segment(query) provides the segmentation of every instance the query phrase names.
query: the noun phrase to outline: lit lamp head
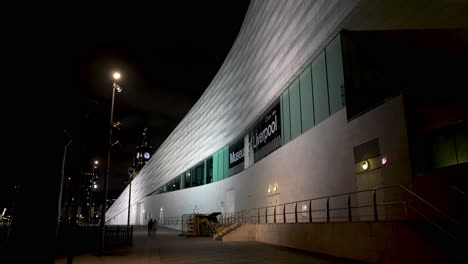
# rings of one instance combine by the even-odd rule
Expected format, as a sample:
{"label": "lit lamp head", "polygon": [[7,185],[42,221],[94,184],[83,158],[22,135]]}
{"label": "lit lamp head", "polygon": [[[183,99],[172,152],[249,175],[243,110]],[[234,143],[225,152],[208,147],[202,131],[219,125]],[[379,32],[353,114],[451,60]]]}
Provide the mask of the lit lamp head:
{"label": "lit lamp head", "polygon": [[368,161],[363,161],[361,164],[362,169],[364,170],[368,170],[369,169],[369,165]]}
{"label": "lit lamp head", "polygon": [[121,76],[119,72],[115,72],[113,75],[113,77],[115,80],[119,80]]}
{"label": "lit lamp head", "polygon": [[268,194],[271,194],[272,190],[272,186],[270,184],[267,191],[268,191]]}
{"label": "lit lamp head", "polygon": [[[119,72],[115,72],[113,75],[113,77],[115,81],[119,80],[121,76]],[[113,84],[113,88],[117,90],[117,92],[121,92],[122,90],[122,88],[114,82]]]}

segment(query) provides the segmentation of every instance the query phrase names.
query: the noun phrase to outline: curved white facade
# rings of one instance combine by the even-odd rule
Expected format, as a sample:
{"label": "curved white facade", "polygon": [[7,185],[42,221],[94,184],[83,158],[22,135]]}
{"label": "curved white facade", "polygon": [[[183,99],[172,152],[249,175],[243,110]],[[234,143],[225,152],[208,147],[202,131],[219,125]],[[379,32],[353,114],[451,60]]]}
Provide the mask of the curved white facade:
{"label": "curved white facade", "polygon": [[[160,147],[132,183],[132,205],[187,169],[211,155],[242,134],[280,94],[288,83],[324,44],[340,30],[339,25],[359,1],[254,1],[250,5],[239,34],[228,56],[217,74],[200,99]],[[106,221],[127,208],[128,204],[128,187],[123,192],[107,212]]]}

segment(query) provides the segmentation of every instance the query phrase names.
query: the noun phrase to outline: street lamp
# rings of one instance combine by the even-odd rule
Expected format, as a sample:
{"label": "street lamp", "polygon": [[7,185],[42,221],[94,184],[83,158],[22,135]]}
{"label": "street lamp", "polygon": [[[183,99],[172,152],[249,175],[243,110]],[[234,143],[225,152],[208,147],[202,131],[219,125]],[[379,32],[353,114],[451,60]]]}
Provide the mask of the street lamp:
{"label": "street lamp", "polygon": [[131,182],[134,177],[136,173],[136,171],[134,168],[130,167],[128,171],[129,177],[128,183],[129,187],[128,207],[127,227],[127,233],[128,235],[130,224],[130,218],[131,200]]}
{"label": "street lamp", "polygon": [[63,157],[62,162],[62,166],[61,177],[59,193],[58,204],[58,214],[56,230],[56,238],[58,239],[59,230],[61,211],[61,206],[63,189],[64,181],[64,175],[66,156],[67,152],[67,148],[72,142],[72,138],[70,135],[67,131],[68,130],[64,130],[64,132],[67,136],[69,139],[69,140],[66,145],[65,143]]}
{"label": "street lamp", "polygon": [[109,138],[109,142],[107,160],[107,168],[106,175],[104,178],[104,199],[101,222],[101,253],[104,249],[105,235],[105,226],[107,206],[108,181],[110,171],[111,151],[113,146],[118,143],[118,141],[114,143],[112,140],[112,130],[116,125],[120,127],[120,122],[118,125],[113,123],[113,116],[115,96],[115,92],[121,92],[122,90],[116,82],[121,76],[119,72],[115,72],[113,75],[114,79],[112,93],[112,99],[110,117]]}
{"label": "street lamp", "polygon": [[90,184],[90,188],[89,207],[89,212],[88,223],[91,224],[94,222],[94,217],[93,217],[95,210],[92,200],[93,196],[93,189],[96,190],[98,186],[97,186],[96,182],[97,178],[96,168],[97,170],[99,162],[100,161],[96,160],[94,162]]}

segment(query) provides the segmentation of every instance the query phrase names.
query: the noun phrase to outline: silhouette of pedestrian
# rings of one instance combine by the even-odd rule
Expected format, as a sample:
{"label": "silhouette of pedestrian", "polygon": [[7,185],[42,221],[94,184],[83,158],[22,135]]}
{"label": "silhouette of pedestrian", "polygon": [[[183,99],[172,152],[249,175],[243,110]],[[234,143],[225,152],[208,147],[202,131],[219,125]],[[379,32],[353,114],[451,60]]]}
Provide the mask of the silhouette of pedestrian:
{"label": "silhouette of pedestrian", "polygon": [[150,219],[148,223],[148,236],[151,236],[152,235],[152,231],[154,223],[152,219]]}
{"label": "silhouette of pedestrian", "polygon": [[156,219],[154,219],[153,222],[153,229],[152,230],[154,236],[156,234],[157,226],[158,223]]}

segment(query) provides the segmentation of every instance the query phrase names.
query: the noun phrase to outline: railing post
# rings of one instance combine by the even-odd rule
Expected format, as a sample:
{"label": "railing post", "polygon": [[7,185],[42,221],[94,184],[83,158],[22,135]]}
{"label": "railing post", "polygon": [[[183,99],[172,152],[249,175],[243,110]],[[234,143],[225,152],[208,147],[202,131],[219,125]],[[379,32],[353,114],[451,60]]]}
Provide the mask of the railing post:
{"label": "railing post", "polygon": [[349,194],[348,197],[348,219],[351,223],[352,220],[352,216],[351,205],[351,194]]}
{"label": "railing post", "polygon": [[276,204],[274,207],[274,223],[276,223]]}
{"label": "railing post", "polygon": [[260,224],[260,208],[258,208],[258,219],[257,223]]}
{"label": "railing post", "polygon": [[403,203],[405,216],[404,217],[405,220],[408,220],[409,217],[408,214],[407,202],[405,200]]}
{"label": "railing post", "polygon": [[266,207],[265,212],[265,223],[268,223],[267,218],[268,220],[267,216],[268,218],[267,214],[268,210],[268,207]]}
{"label": "railing post", "polygon": [[310,200],[309,203],[309,222],[312,223],[312,202],[311,201],[313,200]]}
{"label": "railing post", "polygon": [[297,201],[295,204],[295,223],[298,223],[297,206]]}
{"label": "railing post", "polygon": [[330,222],[330,218],[329,205],[329,198],[328,196],[326,205],[327,217],[327,222]]}
{"label": "railing post", "polygon": [[283,205],[283,223],[286,223],[286,205]]}
{"label": "railing post", "polygon": [[374,190],[373,196],[373,200],[374,216],[374,220],[377,221],[378,221],[377,203],[376,202],[376,190]]}

